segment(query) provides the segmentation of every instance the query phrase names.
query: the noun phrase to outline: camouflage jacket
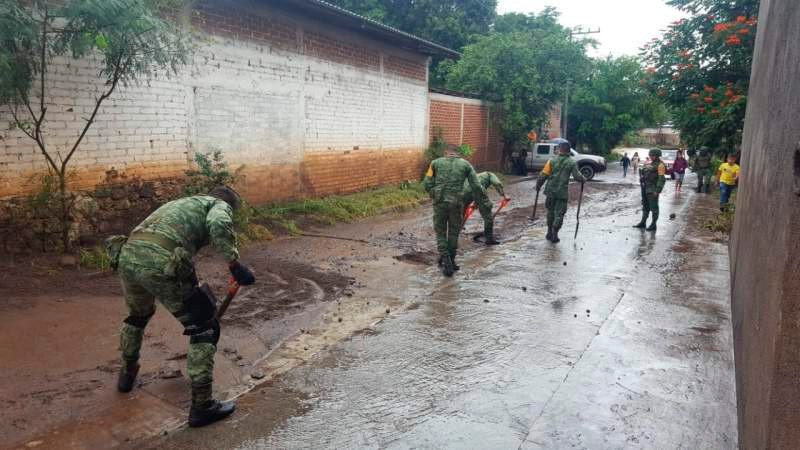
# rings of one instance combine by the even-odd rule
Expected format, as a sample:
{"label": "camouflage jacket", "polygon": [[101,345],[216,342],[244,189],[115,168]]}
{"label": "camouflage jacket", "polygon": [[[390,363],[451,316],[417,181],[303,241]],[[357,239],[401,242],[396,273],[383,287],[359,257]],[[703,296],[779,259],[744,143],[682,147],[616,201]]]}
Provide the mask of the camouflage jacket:
{"label": "camouflage jacket", "polygon": [[699,155],[694,157],[692,161],[690,161],[692,170],[695,171],[712,170],[712,160],[711,156],[705,155]]}
{"label": "camouflage jacket", "polygon": [[462,201],[462,192],[466,182],[477,196],[486,196],[486,191],[479,181],[476,172],[469,162],[461,158],[453,156],[439,157],[431,163],[425,177],[424,184],[425,189],[432,197],[434,204],[450,203],[459,205]]}
{"label": "camouflage jacket", "polygon": [[665,172],[666,174],[666,168],[663,162],[659,158],[659,160],[654,161],[640,169],[640,182],[644,187],[646,194],[661,193],[666,183]]}
{"label": "camouflage jacket", "polygon": [[133,230],[132,234],[141,232],[157,234],[162,236],[184,248],[193,257],[199,249],[210,243],[228,261],[237,260],[239,256],[233,230],[233,212],[231,207],[225,202],[214,197],[200,195],[183,198],[166,203],[155,211]]}
{"label": "camouflage jacket", "polygon": [[577,165],[574,160],[567,155],[563,155],[552,159],[546,163],[539,176],[544,177],[546,184],[544,195],[557,199],[568,199],[568,188],[570,175],[577,181],[585,183],[585,179],[579,171]]}
{"label": "camouflage jacket", "polygon": [[[477,175],[478,180],[482,187],[488,192],[489,188],[492,187],[502,196],[504,196],[504,187],[502,181],[493,173],[488,171],[479,173]],[[463,195],[466,196],[473,194],[472,188],[466,180],[463,189]]]}

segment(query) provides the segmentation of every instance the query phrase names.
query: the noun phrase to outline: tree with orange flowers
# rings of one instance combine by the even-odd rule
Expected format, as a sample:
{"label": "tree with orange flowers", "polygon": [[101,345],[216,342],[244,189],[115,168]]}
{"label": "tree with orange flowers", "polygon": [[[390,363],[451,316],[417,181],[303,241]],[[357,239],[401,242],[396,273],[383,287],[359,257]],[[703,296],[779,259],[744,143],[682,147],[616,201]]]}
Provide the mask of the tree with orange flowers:
{"label": "tree with orange flowers", "polygon": [[731,151],[740,144],[745,112],[754,45],[758,20],[759,0],[667,0],[667,3],[680,9],[691,16],[672,23],[661,37],[655,38],[643,47],[642,56],[646,64],[644,83],[672,108],[674,126],[681,130],[683,140],[691,147],[707,146],[711,148]]}

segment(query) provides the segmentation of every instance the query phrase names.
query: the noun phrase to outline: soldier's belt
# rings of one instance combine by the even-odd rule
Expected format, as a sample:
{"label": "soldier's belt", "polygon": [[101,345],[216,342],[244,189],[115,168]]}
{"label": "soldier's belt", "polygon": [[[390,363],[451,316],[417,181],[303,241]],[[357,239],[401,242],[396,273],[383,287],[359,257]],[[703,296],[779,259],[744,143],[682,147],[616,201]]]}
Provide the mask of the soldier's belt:
{"label": "soldier's belt", "polygon": [[178,247],[180,247],[180,245],[165,237],[159,234],[146,232],[135,232],[137,233],[132,233],[128,239],[128,241],[140,241],[149,242],[157,245],[161,247],[167,251],[167,252],[171,253]]}

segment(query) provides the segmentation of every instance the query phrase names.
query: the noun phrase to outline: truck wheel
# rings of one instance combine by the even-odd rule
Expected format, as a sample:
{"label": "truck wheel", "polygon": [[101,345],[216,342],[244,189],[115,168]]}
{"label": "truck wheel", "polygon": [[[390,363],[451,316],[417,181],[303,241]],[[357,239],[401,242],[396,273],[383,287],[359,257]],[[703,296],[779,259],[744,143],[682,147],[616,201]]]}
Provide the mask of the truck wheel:
{"label": "truck wheel", "polygon": [[594,177],[596,172],[593,166],[589,164],[585,164],[579,168],[579,170],[586,180],[592,180]]}

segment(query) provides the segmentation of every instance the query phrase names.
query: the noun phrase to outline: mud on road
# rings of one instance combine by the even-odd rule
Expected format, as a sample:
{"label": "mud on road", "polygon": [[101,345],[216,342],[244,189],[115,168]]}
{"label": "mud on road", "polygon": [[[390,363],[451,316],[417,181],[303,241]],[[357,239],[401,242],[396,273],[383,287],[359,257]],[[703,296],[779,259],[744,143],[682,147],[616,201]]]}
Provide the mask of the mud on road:
{"label": "mud on road", "polygon": [[[129,397],[115,392],[118,366],[118,330],[126,314],[118,278],[113,274],[60,265],[56,256],[37,256],[0,261],[0,316],[5,320],[0,330],[0,405],[0,432],[4,438],[0,447],[14,448],[27,444],[46,449],[57,439],[60,448],[87,448],[123,445],[182,425],[189,400],[185,366],[187,341],[179,324],[160,305],[146,330],[138,387]],[[319,237],[286,237],[245,248],[241,257],[258,275],[258,284],[241,289],[222,321],[223,331],[216,358],[215,389],[221,397],[233,398],[295,366],[327,346],[409,306],[403,288],[390,289],[393,281],[374,276],[376,268],[389,269],[400,280],[407,272],[406,255],[424,265],[436,264],[429,208],[415,210],[309,232],[364,241],[369,243]],[[198,276],[222,297],[229,275],[223,262],[206,249],[197,256]]]}
{"label": "mud on road", "polygon": [[[322,435],[341,432],[341,426],[358,428],[358,422],[337,421],[323,427],[328,409],[320,404],[320,389],[339,389],[325,381],[324,371],[351,368],[359,354],[371,356],[396,368],[381,376],[409,374],[408,389],[427,378],[420,364],[428,359],[428,350],[411,351],[396,338],[383,347],[380,335],[404,327],[421,314],[430,315],[428,323],[465,337],[459,317],[469,324],[474,311],[466,317],[451,297],[463,295],[456,281],[442,280],[435,266],[437,260],[429,207],[312,232],[367,242],[316,237],[290,237],[247,248],[242,257],[257,272],[259,284],[241,291],[226,316],[216,359],[215,388],[221,397],[234,398],[256,389],[241,399],[241,411],[220,425],[226,431],[178,432],[175,439],[149,441],[144,445],[153,448],[231,448],[257,436],[275,435],[265,441],[280,446],[299,444],[291,431],[303,427],[305,414]],[[160,308],[147,330],[140,386],[130,395],[117,394],[114,387],[117,367],[117,331],[125,313],[116,278],[36,262],[12,266],[0,282],[4,297],[0,312],[15,326],[0,328],[0,402],[14,407],[0,414],[0,430],[14,446],[33,443],[46,449],[58,441],[59,448],[138,447],[151,435],[169,433],[182,425],[189,397],[185,374],[186,341],[177,322]],[[572,246],[569,239],[553,249],[543,248],[544,196],[540,196],[536,224],[529,221],[535,192],[531,182],[510,185],[507,191],[514,201],[497,219],[496,232],[505,245],[488,249],[468,238],[483,229],[477,213],[467,225],[462,243],[462,272],[457,276],[468,291],[505,283],[497,293],[480,295],[479,304],[499,305],[528,289],[533,292],[551,289],[543,280],[554,275]],[[607,242],[624,221],[638,220],[632,179],[603,176],[585,187],[582,216],[583,241],[590,238],[606,245],[626,245]],[[465,351],[473,351],[453,369],[457,373],[497,350],[501,358],[514,341],[509,333],[499,333],[480,349],[456,348],[430,364],[439,365]],[[605,292],[603,284],[618,282],[620,278],[602,279],[598,287],[569,283],[579,291],[547,300],[548,310],[561,314],[583,305],[587,291]],[[228,276],[223,263],[210,254],[202,254],[197,265],[201,278],[222,293]],[[542,255],[547,270],[527,283],[500,281],[506,269],[511,274],[528,273],[516,265],[528,257],[527,251]],[[700,352],[714,342],[716,322],[694,324],[692,345]],[[564,370],[559,364],[574,353],[564,350],[545,357],[545,367],[534,369],[534,379],[549,370]],[[401,413],[398,424],[407,431],[426,421],[424,416],[410,420]],[[629,243],[643,255],[654,249],[654,240],[633,241]],[[569,215],[573,215],[579,185],[572,185]],[[571,238],[574,215],[561,232]],[[20,282],[29,270],[36,272],[31,283]],[[345,392],[349,397],[367,400],[366,393]],[[423,389],[452,390],[434,383]],[[674,352],[685,352],[686,345],[676,345]],[[379,366],[373,375],[380,375],[387,367]],[[321,385],[313,382],[322,369]],[[397,411],[378,412],[395,418]],[[354,343],[359,351],[343,351]],[[315,433],[296,435],[314,439]]]}
{"label": "mud on road", "polygon": [[[118,330],[126,314],[118,280],[115,275],[61,267],[51,258],[38,258],[4,263],[0,280],[0,317],[4,318],[0,332],[0,421],[0,433],[4,438],[0,447],[47,440],[47,435],[57,429],[63,435],[75,430],[87,431],[75,425],[95,423],[102,416],[116,414],[124,424],[128,412],[133,419],[141,411],[135,407],[126,412],[128,397],[114,393],[118,366]],[[224,331],[217,356],[216,389],[231,396],[242,390],[246,380],[261,376],[251,368],[285,340],[315,320],[340,297],[350,294],[355,281],[337,270],[324,269],[285,257],[275,257],[268,246],[254,246],[242,252],[259,276],[259,284],[242,290],[222,320]],[[144,424],[130,424],[113,433],[122,441],[134,440],[159,431],[167,424],[174,424],[189,402],[185,371],[187,341],[178,323],[160,306],[147,328],[138,387],[148,398],[142,402],[142,410],[162,401],[157,418]],[[229,276],[224,262],[204,253],[199,259],[198,273],[221,297]],[[277,244],[296,253],[313,253],[313,249],[303,249],[305,242],[294,241]],[[103,433],[95,442],[106,444],[117,439]],[[81,439],[76,438],[75,447],[84,447]]]}

